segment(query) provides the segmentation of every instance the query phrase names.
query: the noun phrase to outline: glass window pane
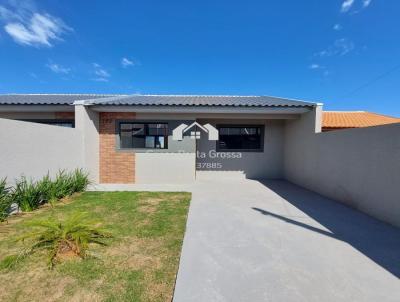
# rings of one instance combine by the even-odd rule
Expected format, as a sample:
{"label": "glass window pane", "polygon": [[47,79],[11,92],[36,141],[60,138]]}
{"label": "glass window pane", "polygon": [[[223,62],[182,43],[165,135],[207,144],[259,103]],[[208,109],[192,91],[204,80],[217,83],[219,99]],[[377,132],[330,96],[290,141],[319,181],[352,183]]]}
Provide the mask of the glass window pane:
{"label": "glass window pane", "polygon": [[125,131],[128,130],[132,130],[132,124],[123,123],[121,124],[120,125],[120,129]]}
{"label": "glass window pane", "polygon": [[148,135],[167,135],[167,124],[148,124]]}
{"label": "glass window pane", "polygon": [[158,136],[157,139],[156,144],[156,148],[164,149],[165,147],[165,138],[162,136]]}
{"label": "glass window pane", "polygon": [[132,124],[132,135],[136,136],[137,135],[145,135],[145,125],[143,124]]}
{"label": "glass window pane", "polygon": [[145,148],[155,148],[155,137],[153,136],[146,136],[145,139]]}
{"label": "glass window pane", "polygon": [[262,150],[261,127],[220,127],[219,129],[220,139],[218,143],[219,150]]}
{"label": "glass window pane", "polygon": [[158,148],[163,149],[167,148],[168,131],[168,124],[161,124],[153,123],[149,124],[143,123],[121,123],[119,131],[120,139],[120,148]]}
{"label": "glass window pane", "polygon": [[131,143],[132,141],[130,148],[145,148],[145,136],[132,136],[131,139]]}

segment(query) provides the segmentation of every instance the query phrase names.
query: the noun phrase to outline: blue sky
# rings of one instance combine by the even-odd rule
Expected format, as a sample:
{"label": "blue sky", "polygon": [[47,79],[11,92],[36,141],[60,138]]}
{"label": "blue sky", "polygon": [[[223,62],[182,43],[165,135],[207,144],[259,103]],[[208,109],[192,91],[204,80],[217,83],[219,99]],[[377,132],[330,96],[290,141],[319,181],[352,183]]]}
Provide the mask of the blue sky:
{"label": "blue sky", "polygon": [[400,0],[383,0],[235,1],[62,1],[48,0],[32,1],[0,0],[0,93],[98,93],[271,95],[324,102],[326,110],[364,110],[400,116]]}

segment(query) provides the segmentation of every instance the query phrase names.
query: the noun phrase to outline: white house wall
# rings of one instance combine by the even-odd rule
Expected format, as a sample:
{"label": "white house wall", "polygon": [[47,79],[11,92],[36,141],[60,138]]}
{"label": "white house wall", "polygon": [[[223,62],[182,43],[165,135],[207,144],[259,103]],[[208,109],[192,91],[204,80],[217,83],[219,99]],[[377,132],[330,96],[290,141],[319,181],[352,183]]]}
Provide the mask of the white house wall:
{"label": "white house wall", "polygon": [[195,179],[195,153],[136,153],[135,158],[135,179],[137,184],[164,184],[187,183],[192,183]]}
{"label": "white house wall", "polygon": [[0,118],[0,179],[7,177],[8,183],[13,183],[15,179],[23,175],[29,178],[35,179],[39,179],[48,173],[53,176],[61,169],[71,170],[84,167],[82,148],[81,132],[77,129],[27,122],[4,119]]}

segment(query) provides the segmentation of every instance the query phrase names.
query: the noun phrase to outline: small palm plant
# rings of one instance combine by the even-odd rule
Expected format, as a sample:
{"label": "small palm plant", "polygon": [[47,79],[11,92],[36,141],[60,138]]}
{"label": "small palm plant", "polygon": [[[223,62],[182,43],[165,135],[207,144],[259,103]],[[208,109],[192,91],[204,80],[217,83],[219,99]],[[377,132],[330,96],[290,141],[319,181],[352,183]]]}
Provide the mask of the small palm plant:
{"label": "small palm plant", "polygon": [[95,226],[97,224],[93,221],[87,221],[86,215],[79,213],[68,218],[66,221],[62,222],[54,219],[35,221],[28,224],[28,225],[38,229],[21,237],[17,240],[29,241],[31,245],[30,246],[25,254],[27,255],[41,249],[49,250],[49,266],[52,267],[60,260],[64,257],[76,256],[82,258],[86,258],[88,255],[89,244],[107,245],[104,239],[107,238],[111,238],[111,235],[105,231]]}

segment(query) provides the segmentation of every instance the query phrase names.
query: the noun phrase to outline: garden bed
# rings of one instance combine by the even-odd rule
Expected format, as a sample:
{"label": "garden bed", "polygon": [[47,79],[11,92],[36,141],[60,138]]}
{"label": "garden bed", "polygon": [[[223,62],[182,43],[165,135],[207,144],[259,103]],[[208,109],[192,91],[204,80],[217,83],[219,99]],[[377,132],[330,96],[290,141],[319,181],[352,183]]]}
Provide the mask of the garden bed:
{"label": "garden bed", "polygon": [[47,264],[47,254],[44,250],[30,255],[12,267],[0,269],[0,300],[9,301],[158,301],[171,301],[185,228],[190,197],[190,193],[104,192],[85,192],[69,198],[68,202],[58,202],[52,207],[44,207],[31,213],[9,218],[9,223],[0,223],[0,268],[2,262],[8,255],[17,253],[25,244],[14,240],[27,231],[27,223],[50,218],[62,221],[77,213],[86,213],[88,218],[97,220],[100,226],[111,233],[112,238],[107,239],[107,246],[95,245],[89,247],[94,257],[83,259],[68,256],[50,270]]}

